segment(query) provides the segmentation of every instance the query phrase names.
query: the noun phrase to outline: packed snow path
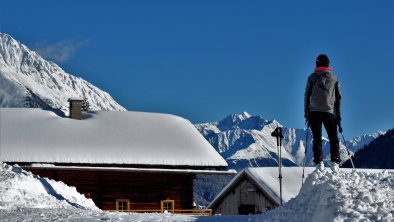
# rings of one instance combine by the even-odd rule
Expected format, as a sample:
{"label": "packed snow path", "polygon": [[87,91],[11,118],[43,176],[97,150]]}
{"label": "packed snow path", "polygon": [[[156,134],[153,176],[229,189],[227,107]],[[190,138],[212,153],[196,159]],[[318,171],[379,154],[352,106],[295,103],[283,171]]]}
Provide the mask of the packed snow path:
{"label": "packed snow path", "polygon": [[323,173],[315,171],[308,177],[298,196],[288,202],[283,206],[270,211],[262,215],[238,216],[194,216],[163,214],[112,213],[100,211],[93,205],[91,200],[78,193],[75,188],[69,187],[63,183],[38,177],[15,166],[0,164],[0,221],[122,221],[145,222],[193,221],[202,222],[240,222],[249,221],[253,222],[276,221],[333,221],[337,222],[344,221],[393,221],[394,207],[394,172],[385,170],[361,170],[354,172],[350,170],[341,169],[339,173],[333,173],[327,169]]}

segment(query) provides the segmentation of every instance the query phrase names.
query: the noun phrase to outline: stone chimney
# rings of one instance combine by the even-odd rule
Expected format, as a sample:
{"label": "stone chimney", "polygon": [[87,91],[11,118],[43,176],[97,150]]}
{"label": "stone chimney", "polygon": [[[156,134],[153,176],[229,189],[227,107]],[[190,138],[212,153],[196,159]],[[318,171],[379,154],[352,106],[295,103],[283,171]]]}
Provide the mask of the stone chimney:
{"label": "stone chimney", "polygon": [[82,116],[82,107],[84,99],[78,98],[70,98],[69,100],[68,98],[69,104],[69,118],[79,120],[81,120]]}

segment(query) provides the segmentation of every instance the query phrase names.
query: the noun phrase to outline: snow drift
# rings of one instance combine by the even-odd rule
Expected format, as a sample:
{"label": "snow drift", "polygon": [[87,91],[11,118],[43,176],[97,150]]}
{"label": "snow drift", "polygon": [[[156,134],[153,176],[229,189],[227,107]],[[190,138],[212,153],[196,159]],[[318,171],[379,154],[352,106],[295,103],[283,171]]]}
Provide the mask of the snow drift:
{"label": "snow drift", "polygon": [[0,209],[7,210],[11,210],[19,208],[75,208],[95,211],[99,210],[91,199],[87,199],[84,195],[78,193],[75,187],[70,187],[63,183],[48,179],[49,178],[42,178],[29,172],[25,171],[21,168],[17,166],[11,166],[0,162]]}
{"label": "snow drift", "polygon": [[360,170],[353,172],[350,170],[341,169],[338,173],[333,173],[329,170],[322,172],[316,171],[308,177],[298,196],[290,201],[282,207],[280,207],[262,216],[263,221],[288,221],[290,217],[292,221],[325,221],[329,222],[334,221],[393,221],[394,207],[394,171],[382,170]]}

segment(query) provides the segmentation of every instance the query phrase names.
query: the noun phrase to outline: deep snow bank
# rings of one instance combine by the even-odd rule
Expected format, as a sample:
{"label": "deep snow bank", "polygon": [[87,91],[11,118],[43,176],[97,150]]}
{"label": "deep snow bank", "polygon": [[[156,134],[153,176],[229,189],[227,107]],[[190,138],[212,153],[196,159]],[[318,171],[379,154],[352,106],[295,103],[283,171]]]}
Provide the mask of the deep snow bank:
{"label": "deep snow bank", "polygon": [[263,221],[287,221],[291,218],[292,221],[393,221],[394,207],[394,171],[380,170],[380,173],[375,170],[359,170],[355,172],[348,171],[344,169],[337,173],[333,173],[328,169],[324,172],[313,172],[307,179],[298,196],[290,201],[282,207],[280,207],[262,216]]}
{"label": "deep snow bank", "polygon": [[[240,222],[249,221],[254,222],[277,221],[317,221],[321,222],[358,221],[394,221],[394,171],[372,170],[359,170],[355,173],[343,168],[339,173],[333,173],[327,169],[324,173],[314,171],[308,177],[298,196],[288,202],[284,205],[261,215],[239,216],[214,216],[210,217],[163,214],[110,213],[98,210],[91,201],[63,183],[41,178],[25,171],[18,167],[1,164],[0,171],[0,221],[107,221],[144,221],[167,222],[172,221],[181,222],[185,221],[212,222]],[[57,208],[55,211],[50,209]]]}
{"label": "deep snow bank", "polygon": [[17,208],[73,208],[93,210],[99,210],[91,199],[87,199],[84,195],[78,193],[75,187],[70,187],[63,183],[40,177],[24,170],[17,166],[11,166],[0,162],[0,209],[11,210]]}

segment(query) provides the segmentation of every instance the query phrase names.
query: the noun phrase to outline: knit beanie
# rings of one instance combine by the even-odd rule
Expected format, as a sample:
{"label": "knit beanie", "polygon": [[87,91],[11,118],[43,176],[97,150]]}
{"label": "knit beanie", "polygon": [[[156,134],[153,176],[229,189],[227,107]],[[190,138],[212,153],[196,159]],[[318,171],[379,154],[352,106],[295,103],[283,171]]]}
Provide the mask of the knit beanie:
{"label": "knit beanie", "polygon": [[316,59],[316,67],[329,67],[329,60],[328,56],[324,54],[320,54]]}

